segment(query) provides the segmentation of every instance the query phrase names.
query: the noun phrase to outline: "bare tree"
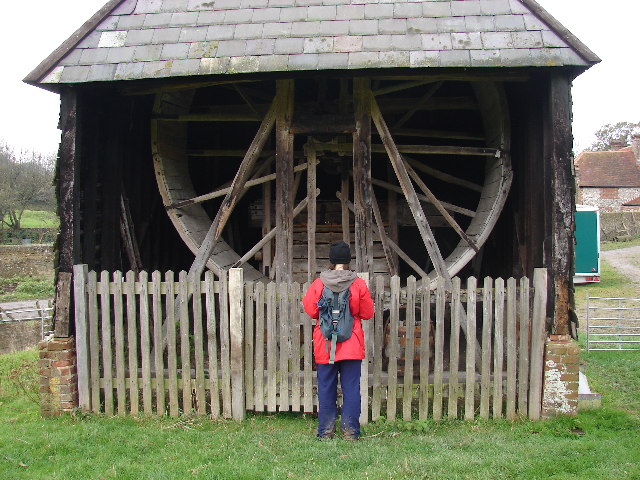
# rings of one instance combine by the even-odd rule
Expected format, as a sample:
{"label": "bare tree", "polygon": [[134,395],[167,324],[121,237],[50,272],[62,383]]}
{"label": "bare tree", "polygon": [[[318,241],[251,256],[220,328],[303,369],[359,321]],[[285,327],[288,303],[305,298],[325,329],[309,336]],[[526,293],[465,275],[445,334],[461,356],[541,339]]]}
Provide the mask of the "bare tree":
{"label": "bare tree", "polygon": [[631,136],[636,133],[640,133],[640,122],[636,123],[628,122],[619,122],[615,124],[604,124],[595,134],[597,140],[587,149],[590,151],[603,151],[612,150],[620,144],[629,145],[631,140]]}
{"label": "bare tree", "polygon": [[54,159],[35,152],[26,151],[18,154],[5,143],[0,143],[0,225],[19,230],[22,216],[25,210],[31,208],[52,210],[55,204],[53,182]]}

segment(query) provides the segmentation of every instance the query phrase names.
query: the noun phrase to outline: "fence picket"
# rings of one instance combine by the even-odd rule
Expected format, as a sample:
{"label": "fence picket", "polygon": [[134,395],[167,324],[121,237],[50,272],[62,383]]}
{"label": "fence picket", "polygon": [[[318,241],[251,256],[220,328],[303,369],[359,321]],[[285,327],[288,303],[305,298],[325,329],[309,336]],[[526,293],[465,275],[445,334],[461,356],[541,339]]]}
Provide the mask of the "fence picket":
{"label": "fence picket", "polygon": [[460,281],[459,277],[454,277],[452,281],[451,312],[449,354],[448,410],[447,415],[449,419],[457,418],[459,388],[458,373],[459,369],[460,341],[460,321],[462,305],[460,299]]}
{"label": "fence picket", "polygon": [[254,341],[254,282],[247,282],[244,287],[245,297],[244,304],[245,308],[244,315],[244,348],[245,382],[245,405],[246,409],[253,409],[254,405],[254,352],[255,348]]}
{"label": "fence picket", "polygon": [[520,279],[520,291],[519,302],[520,319],[519,342],[519,362],[518,385],[518,412],[521,417],[527,417],[528,401],[529,358],[530,316],[529,318],[530,310],[529,306],[530,296],[529,280],[526,276]]}
{"label": "fence picket", "polygon": [[516,417],[516,400],[517,378],[517,356],[516,303],[516,282],[514,278],[507,279],[507,302],[506,329],[507,337],[506,341],[507,349],[507,367],[506,390],[506,419],[513,421]]}
{"label": "fence picket", "polygon": [[384,277],[376,276],[375,293],[375,300],[374,305],[376,305],[373,322],[374,322],[373,349],[375,353],[373,360],[373,387],[371,407],[371,417],[374,422],[380,418],[381,412],[382,399],[385,395],[384,386],[382,383],[382,355],[384,344],[384,327],[383,322],[384,306]]}
{"label": "fence picket", "polygon": [[206,325],[207,335],[208,369],[208,374],[209,380],[208,384],[210,393],[210,412],[211,418],[215,419],[219,417],[220,413],[220,389],[218,373],[218,352],[217,337],[216,333],[217,329],[215,290],[214,285],[214,273],[208,270],[205,274],[205,304],[207,321]]}
{"label": "fence picket", "polygon": [[399,318],[400,296],[400,280],[397,276],[391,278],[390,289],[391,295],[389,327],[388,354],[388,381],[387,404],[387,419],[392,420],[396,418],[397,400],[397,363],[399,355],[399,345],[398,330]]}
{"label": "fence picket", "polygon": [[113,290],[114,302],[115,332],[116,360],[116,384],[117,406],[117,413],[120,417],[126,415],[126,394],[125,371],[124,340],[124,329],[122,276],[121,271],[115,271],[113,275],[114,292]]}
{"label": "fence picket", "polygon": [[101,316],[102,338],[104,389],[105,407],[105,414],[109,415],[113,415],[114,411],[113,384],[113,366],[112,343],[111,314],[111,306],[110,281],[108,272],[104,271],[101,274],[100,288],[101,304]]}
{"label": "fence picket", "polygon": [[410,276],[407,280],[406,314],[405,329],[405,356],[403,391],[403,421],[411,421],[411,408],[413,393],[413,363],[415,351],[415,325],[416,297],[416,277]]}
{"label": "fence picket", "polygon": [[220,315],[219,321],[220,331],[220,359],[221,381],[222,405],[222,417],[227,418],[232,418],[231,374],[230,355],[230,351],[229,298],[228,300],[229,290],[228,279],[224,274],[220,279],[220,293],[219,297]]}
{"label": "fence picket", "polygon": [[500,418],[502,415],[503,391],[503,381],[504,349],[504,281],[501,277],[495,280],[495,291],[494,342],[493,395],[493,418]]}
{"label": "fence picket", "polygon": [[137,416],[139,412],[139,393],[138,370],[138,357],[137,346],[138,340],[136,295],[135,290],[136,277],[134,271],[127,271],[123,290],[126,298],[127,322],[128,363],[129,375],[129,390],[130,410],[131,416]]}
{"label": "fence picket", "polygon": [[546,315],[547,295],[547,273],[546,269],[535,269],[533,278],[534,292],[533,312],[531,318],[531,342],[529,405],[529,418],[532,420],[539,420],[541,413],[543,366],[544,348]]}
{"label": "fence picket", "polygon": [[242,268],[230,268],[229,273],[229,324],[231,387],[232,415],[233,420],[243,420],[245,416],[244,363],[243,315],[244,287],[243,272]]}
{"label": "fence picket", "polygon": [[150,340],[150,323],[149,300],[149,294],[148,275],[146,271],[139,272],[140,296],[140,347],[142,371],[142,397],[143,413],[148,416],[152,414],[151,372],[150,351],[151,353]]}
{"label": "fence picket", "polygon": [[168,270],[165,275],[166,294],[165,298],[166,304],[165,312],[166,314],[166,323],[167,363],[168,374],[169,404],[169,415],[173,417],[179,415],[178,394],[177,361],[176,328],[175,309],[175,294],[174,273]]}
{"label": "fence picket", "polygon": [[264,370],[265,340],[264,336],[265,330],[265,284],[259,281],[255,286],[255,316],[256,320],[255,331],[255,357],[254,406],[255,410],[259,412],[264,411],[265,406],[264,387]]}
{"label": "fence picket", "polygon": [[279,348],[279,369],[278,374],[279,380],[279,411],[289,411],[289,369],[288,369],[290,345],[289,328],[291,313],[289,306],[289,285],[281,282],[278,286],[278,315],[280,327]]}
{"label": "fence picket", "polygon": [[480,417],[483,419],[489,419],[489,410],[491,378],[491,342],[493,322],[493,282],[491,278],[485,276],[483,287],[483,316],[482,339],[481,373]]}
{"label": "fence picket", "polygon": [[89,324],[89,337],[90,363],[91,404],[93,413],[101,413],[100,390],[100,358],[99,329],[98,325],[99,321],[97,281],[97,276],[95,271],[88,272],[87,288]]}
{"label": "fence picket", "polygon": [[[371,331],[369,319],[362,321],[362,327],[364,336],[365,358],[361,363],[361,382],[360,387],[361,403],[360,425],[367,425],[369,420],[369,361],[371,354]],[[368,288],[369,286],[369,273],[360,273],[359,275],[365,282]]]}
{"label": "fence picket", "polygon": [[90,358],[88,350],[89,340],[89,324],[87,312],[88,308],[87,301],[87,286],[86,284],[88,272],[86,265],[75,265],[73,269],[74,277],[74,298],[76,299],[74,307],[76,330],[77,366],[78,396],[79,407],[86,411],[90,411],[91,407],[90,384]]}
{"label": "fence picket", "polygon": [[294,282],[291,287],[290,315],[291,321],[291,380],[291,410],[294,412],[300,412],[300,363],[301,357],[300,353],[301,349],[300,338],[300,325],[301,315],[300,306],[301,302],[300,295],[300,283]]}
{"label": "fence picket", "polygon": [[189,298],[188,292],[189,288],[187,273],[184,271],[179,271],[178,298],[179,303],[178,307],[179,317],[180,349],[180,375],[182,386],[182,412],[187,415],[191,414],[192,408],[192,396],[191,373],[189,327],[189,306],[188,302]]}
{"label": "fence picket", "polygon": [[267,285],[267,411],[274,412],[277,410],[277,386],[276,379],[277,349],[276,330],[277,326],[276,315],[276,286],[274,282]]}
{"label": "fence picket", "polygon": [[422,282],[423,286],[421,296],[421,332],[420,355],[420,377],[418,415],[420,420],[426,420],[428,416],[429,398],[429,378],[432,330],[431,319],[431,292],[428,287],[429,283],[427,279],[423,277]]}
{"label": "fence picket", "polygon": [[476,356],[476,297],[477,279],[470,276],[467,280],[467,315],[466,320],[467,322],[466,348],[465,397],[465,412],[464,416],[465,420],[473,420],[475,413],[475,392],[476,370],[475,360]]}
{"label": "fence picket", "polygon": [[195,396],[196,408],[198,415],[206,415],[206,395],[205,382],[204,359],[203,330],[202,302],[201,283],[200,278],[194,280],[192,302],[193,314],[193,320],[194,324],[193,329],[193,344],[195,360]]}
{"label": "fence picket", "polygon": [[445,292],[444,281],[440,276],[437,283],[436,298],[436,321],[435,344],[434,367],[434,378],[433,411],[433,419],[437,421],[442,420],[443,398],[443,364],[444,330],[445,302]]}
{"label": "fence picket", "polygon": [[[309,413],[313,411],[314,400],[313,397],[313,377],[312,364],[313,360],[312,345],[312,333],[315,320],[308,317],[304,313],[303,318],[303,327],[304,371],[303,399],[304,411]],[[310,286],[306,282],[303,287],[303,291],[306,292]]]}
{"label": "fence picket", "polygon": [[156,384],[156,411],[158,415],[165,415],[165,385],[163,357],[163,333],[162,324],[163,320],[161,283],[162,281],[160,272],[154,271],[151,276],[152,282],[151,288],[152,298],[153,330],[154,360],[154,364]]}

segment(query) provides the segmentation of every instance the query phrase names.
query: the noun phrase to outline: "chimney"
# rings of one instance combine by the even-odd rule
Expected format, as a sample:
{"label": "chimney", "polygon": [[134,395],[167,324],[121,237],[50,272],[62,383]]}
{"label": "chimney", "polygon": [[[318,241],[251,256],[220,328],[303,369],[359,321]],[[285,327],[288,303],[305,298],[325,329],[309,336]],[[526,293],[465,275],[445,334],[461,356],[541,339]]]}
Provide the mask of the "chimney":
{"label": "chimney", "polygon": [[627,141],[625,137],[617,137],[619,138],[612,139],[610,144],[611,146],[611,150],[620,150],[628,146]]}
{"label": "chimney", "polygon": [[639,164],[640,162],[640,133],[636,133],[631,136],[631,147],[634,154]]}

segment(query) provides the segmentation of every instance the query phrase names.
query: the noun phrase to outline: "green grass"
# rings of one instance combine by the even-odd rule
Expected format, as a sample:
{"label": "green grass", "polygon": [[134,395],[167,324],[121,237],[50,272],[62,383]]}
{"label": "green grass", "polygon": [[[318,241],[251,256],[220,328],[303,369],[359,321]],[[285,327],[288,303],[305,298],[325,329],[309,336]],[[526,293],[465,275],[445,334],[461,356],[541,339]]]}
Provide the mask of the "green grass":
{"label": "green grass", "polygon": [[631,240],[623,242],[601,242],[601,250],[606,251],[610,250],[621,249],[636,246],[640,246],[640,236],[631,239]]}
{"label": "green grass", "polygon": [[45,211],[25,210],[21,219],[21,228],[57,228],[59,225],[59,220],[55,212]]}
{"label": "green grass", "polygon": [[[91,478],[155,479],[194,478],[219,479],[412,479],[417,478],[452,479],[632,479],[640,477],[638,454],[640,450],[640,407],[636,398],[637,382],[622,390],[618,385],[637,376],[640,356],[628,356],[619,368],[611,368],[619,362],[611,351],[586,355],[591,382],[605,393],[606,408],[581,413],[575,418],[564,417],[541,422],[519,421],[512,423],[506,421],[376,422],[363,429],[363,437],[358,443],[341,440],[319,441],[314,438],[316,420],[310,415],[276,414],[253,414],[244,422],[219,421],[197,418],[110,418],[100,415],[79,414],[47,419],[39,418],[37,405],[15,388],[0,393],[0,478],[86,479]],[[36,359],[36,352],[0,356],[0,374],[4,379],[12,369]],[[37,378],[37,368],[33,366],[32,378]],[[617,396],[609,395],[614,390],[621,390]]]}
{"label": "green grass", "polygon": [[39,279],[28,277],[13,277],[6,279],[0,278],[0,302],[6,302],[22,300],[33,300],[51,298],[54,296],[54,286],[51,280]]}
{"label": "green grass", "polygon": [[628,281],[627,277],[613,269],[605,260],[601,260],[601,273],[600,277],[601,281],[597,283],[584,284],[575,286],[576,305],[580,308],[584,307],[585,301],[587,294],[591,296],[610,297],[632,297],[637,296],[637,287],[632,284]]}

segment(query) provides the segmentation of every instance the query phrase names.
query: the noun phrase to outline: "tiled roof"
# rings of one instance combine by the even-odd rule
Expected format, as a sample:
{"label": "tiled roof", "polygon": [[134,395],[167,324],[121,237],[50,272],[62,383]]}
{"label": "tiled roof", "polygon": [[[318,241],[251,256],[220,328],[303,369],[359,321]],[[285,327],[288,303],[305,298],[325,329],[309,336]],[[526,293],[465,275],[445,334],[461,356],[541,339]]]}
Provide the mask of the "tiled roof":
{"label": "tiled roof", "polygon": [[575,160],[575,165],[577,170],[579,187],[640,187],[640,163],[634,154],[631,147],[626,147],[619,150],[595,152],[582,152]]}
{"label": "tiled roof", "polygon": [[533,0],[175,0],[112,0],[24,80],[36,84],[55,84],[196,75],[295,70],[352,69],[388,67],[452,67],[589,66],[600,60]]}

